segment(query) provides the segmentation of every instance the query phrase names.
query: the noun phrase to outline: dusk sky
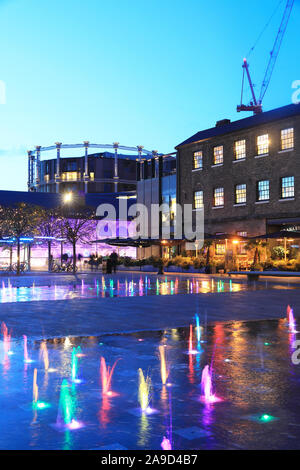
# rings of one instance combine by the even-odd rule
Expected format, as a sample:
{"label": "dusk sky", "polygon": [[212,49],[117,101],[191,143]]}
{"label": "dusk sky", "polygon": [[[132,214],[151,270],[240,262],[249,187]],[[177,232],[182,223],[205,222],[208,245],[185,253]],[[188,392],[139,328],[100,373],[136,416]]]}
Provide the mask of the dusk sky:
{"label": "dusk sky", "polygon": [[[243,58],[251,48],[279,2],[275,0],[253,0],[249,2],[234,0],[208,2],[204,0],[117,0],[113,1],[91,0],[0,0],[0,79],[6,84],[6,104],[0,104],[1,128],[0,156],[1,162],[0,189],[15,190],[27,190],[27,150],[37,145],[47,146],[59,141],[66,143],[79,143],[85,140],[95,143],[111,143],[116,141],[129,146],[144,145],[146,149],[170,153],[176,145],[198,131],[215,125],[216,120],[227,118],[235,120],[247,117],[248,113],[238,114],[235,109],[240,99]],[[274,73],[264,101],[264,110],[291,104],[292,82],[300,79],[300,49],[299,44],[300,0],[296,0]],[[282,0],[276,13],[249,60],[253,79],[259,90],[286,2]]]}

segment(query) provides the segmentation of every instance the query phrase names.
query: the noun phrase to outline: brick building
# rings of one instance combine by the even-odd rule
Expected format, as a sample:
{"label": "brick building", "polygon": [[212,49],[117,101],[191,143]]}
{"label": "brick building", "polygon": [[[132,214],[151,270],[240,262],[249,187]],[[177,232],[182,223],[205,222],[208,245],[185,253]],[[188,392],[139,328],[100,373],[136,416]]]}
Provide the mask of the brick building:
{"label": "brick building", "polygon": [[236,234],[244,236],[253,236],[285,229],[300,229],[300,105],[293,104],[234,122],[228,120],[218,121],[215,127],[197,133],[177,146],[177,203],[182,204],[193,204],[194,211],[204,207],[205,221],[205,232],[213,235],[221,233]]}

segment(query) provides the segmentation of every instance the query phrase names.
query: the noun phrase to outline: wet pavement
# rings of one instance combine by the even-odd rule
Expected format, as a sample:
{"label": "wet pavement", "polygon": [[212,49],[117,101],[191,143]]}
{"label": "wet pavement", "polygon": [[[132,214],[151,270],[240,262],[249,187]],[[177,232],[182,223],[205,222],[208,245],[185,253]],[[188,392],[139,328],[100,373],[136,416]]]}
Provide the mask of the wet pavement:
{"label": "wet pavement", "polygon": [[[200,314],[201,342],[196,341],[196,330],[193,316],[188,321],[193,323],[191,344],[189,328],[169,328],[163,331],[151,331],[127,334],[102,335],[98,337],[57,338],[46,341],[50,368],[45,372],[44,361],[39,357],[41,342],[28,338],[28,358],[34,362],[24,363],[22,339],[13,340],[11,346],[12,354],[5,354],[3,341],[0,348],[0,449],[160,449],[163,438],[169,439],[174,449],[298,449],[300,445],[300,420],[298,398],[300,387],[300,366],[292,363],[293,343],[300,335],[290,332],[285,319],[207,324],[205,316]],[[149,414],[140,412],[138,398],[138,368],[151,377],[150,408],[156,411]],[[201,374],[206,364],[211,365],[214,393],[221,401],[207,405],[201,401]],[[112,390],[116,396],[103,396],[101,392],[100,356],[104,357],[109,367],[118,359],[112,378]],[[158,349],[161,345],[165,350],[169,374],[167,382],[171,386],[162,386]],[[32,406],[34,372],[37,368],[38,401],[44,405],[39,408]],[[79,429],[70,430],[63,425],[67,410]],[[73,348],[80,346],[75,376],[71,361]],[[197,354],[187,354],[190,346]],[[63,379],[67,381],[62,388]]]}

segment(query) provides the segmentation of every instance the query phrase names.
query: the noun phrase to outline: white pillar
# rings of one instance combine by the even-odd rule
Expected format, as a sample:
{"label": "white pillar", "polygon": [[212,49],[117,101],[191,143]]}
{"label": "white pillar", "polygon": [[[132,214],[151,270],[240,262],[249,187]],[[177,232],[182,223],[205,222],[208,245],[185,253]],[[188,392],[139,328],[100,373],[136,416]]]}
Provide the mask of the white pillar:
{"label": "white pillar", "polygon": [[113,145],[115,153],[114,164],[114,190],[116,194],[118,191],[118,178],[119,180],[118,171],[118,150],[119,144],[118,142],[114,142]]}
{"label": "white pillar", "polygon": [[55,145],[56,145],[57,153],[57,158],[56,173],[55,177],[56,183],[56,193],[59,193],[60,174],[60,155],[61,145],[63,145],[59,142],[56,142]]}
{"label": "white pillar", "polygon": [[137,146],[138,152],[138,160],[140,164],[140,179],[143,179],[142,168],[142,152],[144,147],[142,146]]}
{"label": "white pillar", "polygon": [[84,169],[84,189],[86,194],[88,191],[88,183],[89,179],[88,166],[88,155],[89,141],[84,141],[85,152]]}

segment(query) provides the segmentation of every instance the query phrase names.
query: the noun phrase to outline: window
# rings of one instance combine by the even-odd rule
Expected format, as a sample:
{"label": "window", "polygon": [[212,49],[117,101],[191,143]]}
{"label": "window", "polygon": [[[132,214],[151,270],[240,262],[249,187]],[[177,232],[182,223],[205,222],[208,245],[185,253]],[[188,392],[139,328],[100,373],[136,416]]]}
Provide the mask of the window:
{"label": "window", "polygon": [[214,191],[214,207],[219,207],[224,205],[224,188],[215,188]]}
{"label": "window", "polygon": [[247,232],[245,231],[238,231],[237,234],[239,236],[247,238]]}
{"label": "window", "polygon": [[294,147],[294,129],[292,128],[287,129],[281,130],[281,150],[293,149]]}
{"label": "window", "polygon": [[194,193],[194,207],[195,209],[199,209],[203,208],[203,191],[197,191],[195,192]]}
{"label": "window", "polygon": [[218,243],[220,244],[216,244],[215,249],[216,256],[217,255],[224,255],[226,252],[226,246],[223,242],[223,244]]}
{"label": "window", "polygon": [[259,155],[268,154],[269,150],[269,138],[268,134],[266,134],[257,137],[257,154]]}
{"label": "window", "polygon": [[269,181],[267,180],[262,180],[264,181],[259,181],[257,184],[257,201],[265,201],[269,200]]}
{"label": "window", "polygon": [[222,164],[223,162],[223,146],[217,146],[219,147],[214,147],[214,165]]}
{"label": "window", "polygon": [[282,199],[295,197],[294,196],[294,177],[293,176],[289,177],[285,177],[281,178],[281,197]]}
{"label": "window", "polygon": [[94,172],[90,172],[90,179],[93,180],[94,180],[95,175]]}
{"label": "window", "polygon": [[238,204],[246,203],[246,184],[240,184],[235,186],[235,203]]}
{"label": "window", "polygon": [[246,158],[246,140],[239,140],[241,141],[236,141],[234,145],[234,150],[235,160],[243,159]]}
{"label": "window", "polygon": [[201,151],[199,151],[194,153],[193,168],[194,169],[202,169],[203,167],[203,152]]}

